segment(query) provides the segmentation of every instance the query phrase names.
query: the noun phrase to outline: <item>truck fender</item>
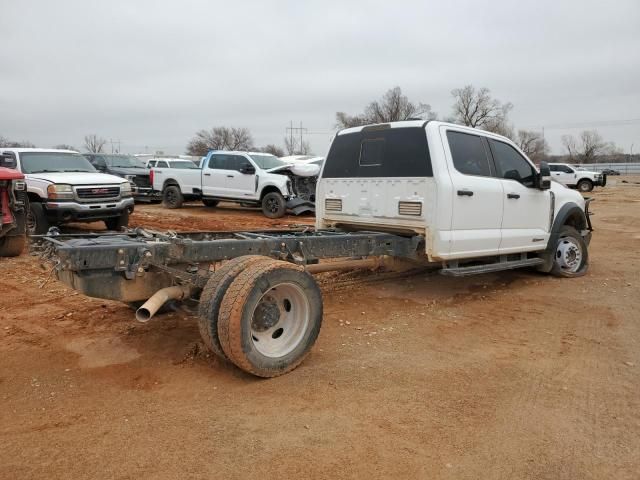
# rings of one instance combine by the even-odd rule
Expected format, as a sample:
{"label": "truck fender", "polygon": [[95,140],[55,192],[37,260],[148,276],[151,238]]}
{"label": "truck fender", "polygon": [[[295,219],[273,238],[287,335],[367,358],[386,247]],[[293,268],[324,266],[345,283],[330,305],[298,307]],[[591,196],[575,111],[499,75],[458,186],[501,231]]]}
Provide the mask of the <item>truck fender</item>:
{"label": "truck fender", "polygon": [[584,230],[590,229],[584,210],[580,206],[573,202],[569,202],[561,207],[554,219],[546,249],[539,256],[544,260],[544,264],[539,266],[538,270],[545,272],[549,272],[553,265],[555,249],[559,236],[561,228],[566,225],[570,225],[580,232]]}

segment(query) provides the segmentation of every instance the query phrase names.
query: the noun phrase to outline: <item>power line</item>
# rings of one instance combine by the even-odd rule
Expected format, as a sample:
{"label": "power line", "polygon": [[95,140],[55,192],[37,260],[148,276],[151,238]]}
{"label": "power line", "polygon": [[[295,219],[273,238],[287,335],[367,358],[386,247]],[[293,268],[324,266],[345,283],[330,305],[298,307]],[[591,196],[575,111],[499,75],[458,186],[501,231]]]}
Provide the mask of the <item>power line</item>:
{"label": "power line", "polygon": [[635,119],[613,120],[594,121],[590,122],[573,123],[544,125],[527,126],[522,128],[539,128],[548,130],[553,129],[561,129],[584,128],[592,127],[613,126],[618,126],[640,124],[640,117]]}

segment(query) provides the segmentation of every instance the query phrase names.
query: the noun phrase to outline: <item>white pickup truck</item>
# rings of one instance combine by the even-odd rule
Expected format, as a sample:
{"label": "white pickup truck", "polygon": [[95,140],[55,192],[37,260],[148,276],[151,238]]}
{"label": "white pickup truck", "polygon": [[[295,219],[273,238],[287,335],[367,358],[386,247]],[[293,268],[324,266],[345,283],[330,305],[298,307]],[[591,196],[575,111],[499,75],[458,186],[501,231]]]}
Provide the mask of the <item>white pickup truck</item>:
{"label": "white pickup truck", "polygon": [[591,192],[595,186],[606,186],[607,175],[599,172],[591,171],[581,167],[577,167],[562,163],[548,163],[553,180],[566,186],[572,188],[576,188],[582,192]]}
{"label": "white pickup truck", "polygon": [[169,168],[153,167],[151,176],[153,188],[162,192],[163,205],[168,208],[179,208],[185,200],[202,200],[206,206],[214,207],[221,201],[229,201],[251,206],[260,206],[264,215],[270,218],[281,218],[288,209],[296,213],[308,210],[313,210],[315,197],[315,179],[309,180],[318,174],[319,166],[311,164],[289,164],[270,154],[254,152],[220,151],[211,151],[201,162],[200,168],[192,164],[189,168],[178,168],[169,164]]}
{"label": "white pickup truck", "polygon": [[204,343],[218,356],[255,375],[270,378],[291,371],[304,359],[318,336],[322,320],[322,296],[313,275],[323,272],[360,268],[430,268],[455,277],[527,267],[562,277],[576,277],[588,272],[588,247],[592,230],[588,211],[589,199],[551,180],[549,168],[543,161],[539,171],[512,141],[495,134],[438,121],[410,121],[351,128],[336,133],[318,181],[316,228],[278,231],[164,233],[137,231],[124,236],[80,239],[57,236],[50,239],[44,256],[57,263],[56,277],[87,295],[129,302],[146,302],[137,309],[136,319],[148,322],[166,301],[198,302],[198,321]]}
{"label": "white pickup truck", "polygon": [[129,215],[134,209],[131,184],[123,178],[98,172],[85,157],[74,151],[53,149],[19,148],[0,148],[0,166],[16,169],[24,174],[27,187],[29,210],[27,214],[27,228],[29,235],[45,234],[51,226],[71,222],[91,222],[99,220],[104,221],[108,229],[115,230],[128,226]]}

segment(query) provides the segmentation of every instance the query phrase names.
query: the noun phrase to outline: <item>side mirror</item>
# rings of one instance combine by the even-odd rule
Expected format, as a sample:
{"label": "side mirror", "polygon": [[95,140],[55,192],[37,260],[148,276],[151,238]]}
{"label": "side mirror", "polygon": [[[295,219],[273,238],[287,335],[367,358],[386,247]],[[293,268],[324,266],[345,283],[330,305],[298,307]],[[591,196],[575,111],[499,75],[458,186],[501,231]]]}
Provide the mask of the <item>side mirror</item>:
{"label": "side mirror", "polygon": [[547,162],[543,161],[539,163],[540,165],[538,177],[538,188],[542,190],[551,189],[551,174],[549,166]]}
{"label": "side mirror", "polygon": [[245,174],[255,174],[256,170],[254,166],[249,164],[242,167],[241,166],[240,173]]}

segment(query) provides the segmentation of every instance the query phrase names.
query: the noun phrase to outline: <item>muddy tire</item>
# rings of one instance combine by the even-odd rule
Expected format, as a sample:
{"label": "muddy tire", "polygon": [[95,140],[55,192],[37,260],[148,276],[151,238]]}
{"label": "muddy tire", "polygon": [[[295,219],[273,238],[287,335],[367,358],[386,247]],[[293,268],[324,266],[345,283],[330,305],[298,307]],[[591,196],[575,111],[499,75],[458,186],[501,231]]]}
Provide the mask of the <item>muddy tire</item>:
{"label": "muddy tire", "polygon": [[105,220],[104,222],[108,230],[120,231],[123,227],[124,228],[128,227],[129,221],[129,213],[127,209],[118,217],[110,218]]}
{"label": "muddy tire", "polygon": [[225,263],[212,274],[204,288],[200,297],[200,303],[198,315],[198,326],[203,341],[208,348],[220,358],[227,359],[227,358],[220,344],[218,333],[218,319],[220,307],[224,296],[228,288],[236,277],[245,269],[250,265],[258,261],[269,261],[269,257],[259,256],[242,256],[231,260]]}
{"label": "muddy tire", "polygon": [[577,185],[577,189],[581,192],[585,192],[584,193],[592,191],[594,187],[593,183],[589,180],[584,179],[579,181]]}
{"label": "muddy tire", "polygon": [[272,219],[284,217],[286,210],[286,205],[284,197],[278,192],[269,192],[263,197],[262,202],[262,211],[265,216]]}
{"label": "muddy tire", "polygon": [[26,220],[27,231],[29,235],[42,235],[48,232],[50,225],[42,204],[38,202],[30,202]]}
{"label": "muddy tire", "polygon": [[7,236],[0,238],[0,257],[12,257],[20,255],[23,251],[25,247],[26,243],[26,235],[19,235],[15,236]]}
{"label": "muddy tire", "polygon": [[228,359],[241,369],[254,375],[267,378],[278,376],[293,370],[303,361],[316,341],[321,327],[323,311],[321,292],[313,277],[298,266],[286,262],[269,259],[248,265],[232,282],[223,298],[218,317],[218,334],[221,346]]}
{"label": "muddy tire", "polygon": [[184,201],[184,198],[182,194],[179,186],[175,185],[170,185],[165,187],[163,191],[163,198],[162,203],[164,207],[170,209],[174,209],[181,208]]}
{"label": "muddy tire", "polygon": [[556,276],[570,278],[582,276],[588,271],[588,247],[584,240],[577,230],[573,227],[565,225],[561,229],[555,246],[553,252],[553,265],[550,273]]}
{"label": "muddy tire", "polygon": [[205,206],[208,207],[216,207],[219,203],[219,201],[217,200],[207,199],[203,199],[202,201]]}

